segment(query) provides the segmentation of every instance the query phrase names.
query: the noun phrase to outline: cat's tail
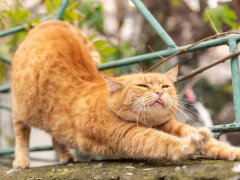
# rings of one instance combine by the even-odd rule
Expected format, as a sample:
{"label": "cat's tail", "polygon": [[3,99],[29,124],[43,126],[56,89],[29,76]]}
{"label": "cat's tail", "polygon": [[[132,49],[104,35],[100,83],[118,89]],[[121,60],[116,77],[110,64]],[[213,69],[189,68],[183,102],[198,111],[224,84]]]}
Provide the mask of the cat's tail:
{"label": "cat's tail", "polygon": [[75,34],[76,32],[81,37],[86,48],[88,49],[93,61],[97,64],[96,65],[102,64],[101,63],[101,56],[97,50],[96,49],[92,42],[88,39],[87,35],[80,30],[80,29],[73,26],[67,22],[64,23],[69,27],[69,28],[72,32],[73,30]]}

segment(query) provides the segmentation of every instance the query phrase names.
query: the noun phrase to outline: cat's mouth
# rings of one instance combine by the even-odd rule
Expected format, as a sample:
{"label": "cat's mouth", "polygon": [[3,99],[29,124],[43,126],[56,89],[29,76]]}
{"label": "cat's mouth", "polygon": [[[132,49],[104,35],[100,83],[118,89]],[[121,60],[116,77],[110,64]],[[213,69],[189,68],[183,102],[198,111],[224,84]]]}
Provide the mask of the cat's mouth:
{"label": "cat's mouth", "polygon": [[164,102],[160,99],[158,99],[152,104],[158,104],[164,107],[165,107],[165,106]]}

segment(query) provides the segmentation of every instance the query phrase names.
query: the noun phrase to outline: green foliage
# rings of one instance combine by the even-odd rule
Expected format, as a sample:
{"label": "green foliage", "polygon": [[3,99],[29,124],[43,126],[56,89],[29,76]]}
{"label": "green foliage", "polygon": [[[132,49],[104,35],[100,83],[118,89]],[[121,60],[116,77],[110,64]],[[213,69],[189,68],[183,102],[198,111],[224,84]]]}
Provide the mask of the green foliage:
{"label": "green foliage", "polygon": [[5,71],[5,64],[2,62],[0,62],[0,82],[3,82],[6,69]]}
{"label": "green foliage", "polygon": [[133,56],[136,52],[135,48],[134,48],[129,44],[131,43],[125,42],[121,42],[121,44],[120,42],[116,48],[118,50],[113,54],[112,58],[115,59],[120,59],[120,58]]}
{"label": "green foliage", "polygon": [[[70,0],[68,5],[64,12],[62,19],[71,22],[78,21],[80,18],[80,14],[79,12],[76,8],[79,6],[79,2],[76,2],[72,0]],[[47,11],[47,16],[52,16],[52,17],[56,16],[58,10],[61,5],[61,0],[45,0],[44,3],[45,7]]]}
{"label": "green foliage", "polygon": [[17,7],[16,8],[8,10],[3,10],[2,13],[7,16],[11,19],[11,25],[14,26],[20,25],[27,22],[28,21],[30,16],[30,12],[27,10]]}
{"label": "green foliage", "polygon": [[[79,27],[88,26],[88,28],[92,28],[97,30],[97,32],[102,33],[104,32],[103,21],[103,9],[102,4],[87,0],[70,0],[68,5],[64,12],[62,19],[71,22],[71,23],[78,22]],[[0,17],[4,17],[9,19],[9,26],[12,27],[29,24],[30,26],[34,26],[41,22],[40,17],[31,17],[31,12],[23,8],[19,0],[15,0],[18,7],[14,7],[8,10],[2,10]],[[100,54],[103,58],[105,63],[107,61],[108,57],[112,55],[116,50],[106,39],[96,40],[98,35],[95,35],[90,38],[93,42]],[[61,0],[45,0],[44,3],[47,12],[45,16],[48,17],[55,17],[61,5]],[[11,51],[14,51],[17,45],[23,40],[27,33],[28,32],[21,32],[15,34],[10,38],[9,43]]]}
{"label": "green foliage", "polygon": [[226,5],[221,5],[215,8],[206,8],[204,12],[203,17],[206,22],[209,22],[213,24],[215,26],[211,28],[216,28],[217,31],[223,30],[222,29],[224,25],[226,25],[231,28],[233,29],[237,29],[238,26],[237,21],[237,16],[235,12]]}
{"label": "green foliage", "polygon": [[[26,22],[29,22],[30,16],[31,13],[27,10],[23,8],[19,7],[18,7],[7,10],[4,10],[1,12],[3,17],[7,17],[5,18],[10,19],[9,24],[9,26],[13,27],[21,25],[26,24]],[[26,36],[26,32],[20,32],[22,33],[17,33],[13,35],[9,42],[10,48],[12,50],[14,50],[17,44],[22,41],[25,36]]]}
{"label": "green foliage", "polygon": [[108,61],[108,60],[104,58],[106,58],[114,53],[116,50],[113,46],[109,44],[109,42],[105,39],[94,40],[94,38],[90,38],[90,39],[93,43],[93,44],[102,57],[103,58],[102,61],[104,63]]}
{"label": "green foliage", "polygon": [[86,24],[91,27],[95,27],[100,33],[104,32],[103,19],[103,8],[101,4],[87,0],[82,0],[81,6],[78,7],[78,11],[79,11],[81,15],[81,20],[80,18],[79,25],[81,26],[85,24]]}

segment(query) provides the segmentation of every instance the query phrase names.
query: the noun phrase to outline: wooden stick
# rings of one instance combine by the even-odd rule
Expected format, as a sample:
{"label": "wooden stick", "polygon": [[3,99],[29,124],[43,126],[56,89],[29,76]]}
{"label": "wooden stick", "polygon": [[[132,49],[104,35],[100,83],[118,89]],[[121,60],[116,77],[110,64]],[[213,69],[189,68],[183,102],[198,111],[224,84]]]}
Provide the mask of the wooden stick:
{"label": "wooden stick", "polygon": [[203,67],[201,67],[197,69],[186,75],[182,76],[179,77],[175,83],[176,83],[187,80],[188,79],[208,69],[218,64],[225,62],[225,61],[230,59],[238,55],[240,55],[240,51],[235,51],[237,52],[232,53],[227,56],[226,56],[223,58],[213,62],[214,63],[211,63]]}

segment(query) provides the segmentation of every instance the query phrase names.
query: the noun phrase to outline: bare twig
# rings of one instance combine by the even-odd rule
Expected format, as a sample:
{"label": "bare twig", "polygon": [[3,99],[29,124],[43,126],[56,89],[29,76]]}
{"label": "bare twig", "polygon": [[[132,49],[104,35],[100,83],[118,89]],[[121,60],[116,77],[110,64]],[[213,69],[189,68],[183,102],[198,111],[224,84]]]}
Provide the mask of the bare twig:
{"label": "bare twig", "polygon": [[227,31],[229,32],[226,32],[215,34],[211,36],[207,37],[196,42],[183,49],[178,51],[164,59],[161,56],[160,58],[164,60],[158,62],[151,67],[144,72],[147,72],[151,71],[160,65],[171,59],[172,57],[176,56],[185,52],[190,48],[200,43],[208,40],[217,37],[230,34],[240,34],[239,32],[233,32]]}
{"label": "bare twig", "polygon": [[214,63],[210,63],[210,64],[203,67],[201,67],[197,69],[186,75],[179,77],[175,83],[177,83],[188,79],[208,69],[218,64],[225,62],[225,61],[230,59],[238,55],[240,55],[240,51],[238,51],[233,53],[232,53],[227,56],[226,56],[223,58],[213,62]]}

